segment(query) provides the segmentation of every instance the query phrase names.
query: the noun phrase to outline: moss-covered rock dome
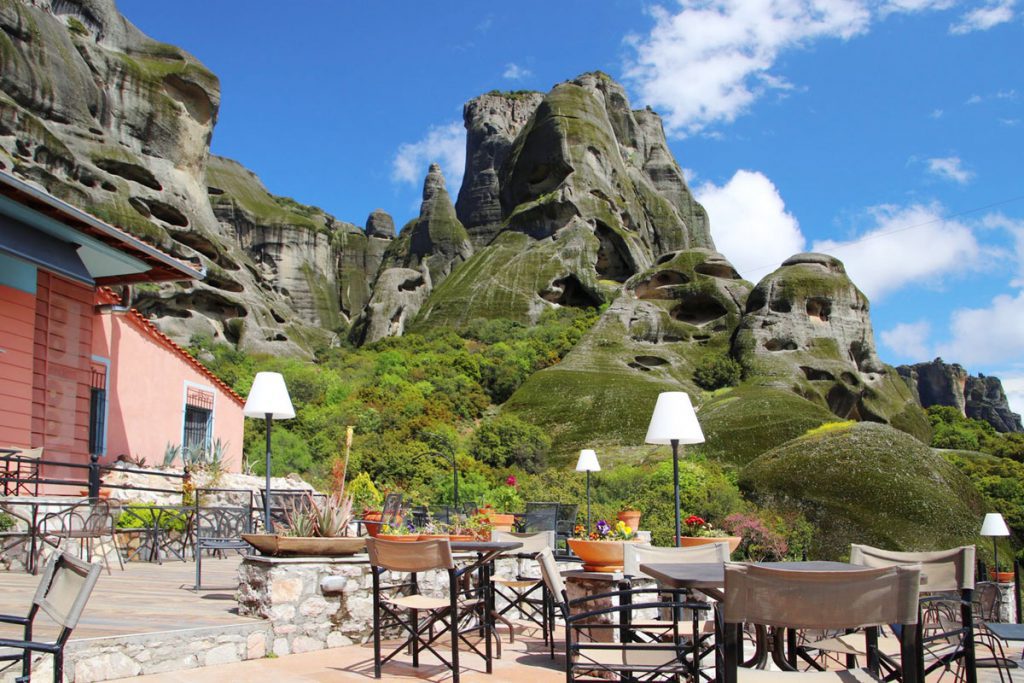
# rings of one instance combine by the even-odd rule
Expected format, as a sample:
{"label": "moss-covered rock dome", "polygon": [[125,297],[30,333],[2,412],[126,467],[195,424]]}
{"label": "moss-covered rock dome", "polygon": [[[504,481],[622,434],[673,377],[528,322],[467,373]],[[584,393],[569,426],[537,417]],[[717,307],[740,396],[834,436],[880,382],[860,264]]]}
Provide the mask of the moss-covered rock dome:
{"label": "moss-covered rock dome", "polygon": [[969,480],[937,453],[905,433],[882,424],[862,423],[820,428],[759,456],[742,471],[739,483],[755,500],[801,511],[818,530],[812,546],[813,559],[837,559],[847,555],[850,543],[863,543],[896,550],[920,550],[946,548],[975,542],[981,515],[981,501]]}

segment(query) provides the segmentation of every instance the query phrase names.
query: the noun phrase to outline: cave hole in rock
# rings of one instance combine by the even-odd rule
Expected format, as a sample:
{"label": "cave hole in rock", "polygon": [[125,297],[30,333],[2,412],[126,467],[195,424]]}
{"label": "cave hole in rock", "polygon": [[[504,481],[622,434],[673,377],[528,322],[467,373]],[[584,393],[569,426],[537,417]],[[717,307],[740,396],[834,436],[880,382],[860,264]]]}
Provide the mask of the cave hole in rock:
{"label": "cave hole in rock", "polygon": [[684,338],[676,335],[671,335],[667,334],[663,336],[662,341],[669,343],[679,342],[684,341]]}
{"label": "cave hole in rock", "polygon": [[172,74],[164,78],[163,84],[165,94],[181,103],[192,118],[201,124],[207,124],[212,117],[214,107],[205,91],[198,85],[186,80],[175,74]]}
{"label": "cave hole in rock", "polygon": [[800,369],[808,380],[815,381],[834,381],[835,379],[834,375],[828,371],[807,366],[800,366]]}
{"label": "cave hole in rock", "polygon": [[638,299],[670,299],[674,298],[671,292],[668,288],[688,283],[690,279],[683,273],[671,270],[662,270],[646,281],[642,282],[635,287],[635,293]]}
{"label": "cave hole in rock", "polygon": [[769,310],[780,313],[789,313],[792,309],[792,302],[788,300],[780,298],[773,298],[769,303]]}
{"label": "cave hole in rock", "polygon": [[272,337],[267,340],[269,341],[288,341],[288,337],[282,333],[279,332]]}
{"label": "cave hole in rock", "polygon": [[738,272],[732,266],[722,263],[706,262],[698,265],[694,268],[695,272],[705,275],[722,279],[740,279]]}
{"label": "cave hole in rock", "polygon": [[806,305],[806,311],[808,316],[813,319],[823,322],[828,322],[831,312],[831,302],[827,299],[819,297],[807,298]]}
{"label": "cave hole in rock", "polygon": [[157,200],[149,199],[145,201],[153,216],[171,225],[179,227],[186,227],[190,224],[187,218],[178,208],[164,202]]}
{"label": "cave hole in rock", "polygon": [[769,351],[788,351],[797,350],[798,346],[792,339],[773,338],[768,340],[764,344],[764,348]]}
{"label": "cave hole in rock", "polygon": [[208,186],[207,189],[209,195],[222,195],[226,192],[222,189],[217,187],[212,186]]}
{"label": "cave hole in rock", "polygon": [[642,364],[638,363],[634,361],[627,364],[630,368],[638,370],[645,372],[650,372],[651,370],[650,368]]}
{"label": "cave hole in rock", "polygon": [[860,381],[853,373],[849,372],[843,372],[840,376],[841,380],[847,384],[853,386],[860,386]]}
{"label": "cave hole in rock", "polygon": [[845,419],[861,420],[859,409],[860,396],[841,384],[836,384],[829,391],[826,397],[826,401],[831,411],[836,415]]}
{"label": "cave hole in rock", "polygon": [[398,287],[398,291],[413,291],[425,285],[425,281],[421,275],[416,277],[407,279],[400,283]]}
{"label": "cave hole in rock", "polygon": [[277,323],[282,324],[285,322],[285,318],[278,313],[275,309],[271,308],[270,312],[273,318]]}
{"label": "cave hole in rock", "polygon": [[142,166],[134,163],[112,159],[99,159],[94,162],[97,167],[109,173],[143,185],[157,191],[162,191],[162,186],[153,174],[149,170]]}
{"label": "cave hole in rock", "polygon": [[601,300],[585,288],[574,274],[570,274],[565,277],[553,281],[549,287],[540,292],[540,296],[547,301],[561,305],[580,308],[593,307],[600,307]]}
{"label": "cave hole in rock", "polygon": [[167,317],[185,319],[189,319],[193,317],[192,311],[167,305],[165,301],[158,299],[146,299],[136,301],[133,307],[148,318],[152,317],[161,318]]}
{"label": "cave hole in rock", "polygon": [[658,367],[668,365],[669,361],[661,357],[648,355],[635,356],[634,361],[639,364],[646,367]]}
{"label": "cave hole in rock", "polygon": [[244,286],[240,283],[230,278],[215,271],[209,271],[205,279],[206,283],[215,288],[226,291],[236,293],[244,292]]}
{"label": "cave hole in rock", "polygon": [[727,311],[723,304],[710,295],[702,293],[687,294],[680,304],[673,308],[670,314],[672,318],[687,323],[695,325],[703,325],[726,315]]}
{"label": "cave hole in rock", "polygon": [[242,331],[244,328],[244,322],[240,319],[230,319],[225,321],[224,322],[224,336],[226,340],[236,345],[240,341]]}
{"label": "cave hole in rock", "polygon": [[761,289],[754,289],[749,294],[746,301],[745,312],[749,313],[762,309],[766,304],[766,299],[764,291]]}
{"label": "cave hole in rock", "polygon": [[849,354],[851,361],[852,359],[859,369],[863,363],[871,357],[871,347],[867,344],[859,340],[851,342],[849,349]]}
{"label": "cave hole in rock", "polygon": [[[193,249],[219,265],[226,265],[221,263],[221,256],[215,244],[206,236],[196,231],[189,231],[175,234],[173,238],[178,242],[183,244]],[[239,270],[238,266],[232,262],[228,261],[232,267],[231,270]]]}
{"label": "cave hole in rock", "polygon": [[141,215],[146,218],[150,218],[152,214],[148,205],[143,199],[136,197],[130,197],[128,201],[130,206]]}
{"label": "cave hole in rock", "polygon": [[109,181],[103,180],[100,185],[101,189],[110,192],[116,192],[118,187]]}
{"label": "cave hole in rock", "polygon": [[195,290],[187,294],[179,295],[174,298],[175,305],[184,308],[201,312],[209,317],[220,319],[235,318],[247,318],[248,312],[246,308],[212,290]]}
{"label": "cave hole in rock", "polygon": [[667,263],[673,260],[679,253],[678,251],[671,251],[673,252],[668,252],[659,257],[656,262],[656,265],[662,265]]}
{"label": "cave hole in rock", "polygon": [[624,282],[637,271],[624,239],[604,223],[596,221],[595,234],[600,243],[595,268],[599,278],[619,282]]}

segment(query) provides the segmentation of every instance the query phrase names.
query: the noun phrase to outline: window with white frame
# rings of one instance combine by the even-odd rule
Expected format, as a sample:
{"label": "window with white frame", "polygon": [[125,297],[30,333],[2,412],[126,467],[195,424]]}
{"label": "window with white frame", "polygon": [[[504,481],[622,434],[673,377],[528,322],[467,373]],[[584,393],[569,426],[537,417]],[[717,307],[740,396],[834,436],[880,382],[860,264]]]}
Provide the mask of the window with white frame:
{"label": "window with white frame", "polygon": [[209,453],[211,447],[214,398],[213,393],[197,387],[188,387],[186,394],[186,399],[182,445],[182,449],[195,456]]}

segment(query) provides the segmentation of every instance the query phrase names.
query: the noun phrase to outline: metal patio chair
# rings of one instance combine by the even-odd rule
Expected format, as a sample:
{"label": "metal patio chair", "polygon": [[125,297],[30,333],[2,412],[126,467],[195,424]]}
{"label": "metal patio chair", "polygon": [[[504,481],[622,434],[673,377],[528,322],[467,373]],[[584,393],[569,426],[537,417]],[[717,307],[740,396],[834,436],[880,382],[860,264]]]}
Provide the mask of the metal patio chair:
{"label": "metal patio chair", "polygon": [[494,619],[506,625],[509,631],[509,643],[514,642],[515,625],[511,618],[513,610],[518,612],[522,624],[539,628],[543,635],[545,645],[549,645],[549,638],[553,638],[553,626],[549,619],[550,611],[549,607],[550,601],[542,578],[536,570],[531,575],[526,573],[525,562],[533,563],[536,559],[536,554],[545,548],[554,549],[554,532],[550,531],[531,533],[514,533],[495,531],[491,535],[491,541],[513,541],[522,543],[521,547],[515,551],[518,566],[515,574],[511,576],[491,576],[495,597],[506,601],[505,605],[495,608]]}
{"label": "metal patio chair", "polygon": [[[15,680],[27,683],[31,678],[32,655],[36,652],[51,654],[54,658],[53,679],[56,683],[64,681],[63,666],[65,645],[78,622],[102,569],[99,564],[86,563],[66,553],[57,555],[48,563],[34,596],[27,616],[0,615],[0,622],[23,626],[23,639],[0,639],[0,661],[16,662],[22,660],[22,675]],[[51,642],[33,640],[33,627],[35,618],[40,610],[61,627],[59,635]]]}
{"label": "metal patio chair", "polygon": [[201,590],[202,566],[203,552],[209,552],[215,555],[223,556],[225,551],[233,551],[249,554],[252,550],[250,544],[241,538],[243,534],[252,532],[252,513],[250,507],[204,507],[200,505],[201,491],[197,489],[195,509],[193,514],[194,552],[196,568],[195,590]]}

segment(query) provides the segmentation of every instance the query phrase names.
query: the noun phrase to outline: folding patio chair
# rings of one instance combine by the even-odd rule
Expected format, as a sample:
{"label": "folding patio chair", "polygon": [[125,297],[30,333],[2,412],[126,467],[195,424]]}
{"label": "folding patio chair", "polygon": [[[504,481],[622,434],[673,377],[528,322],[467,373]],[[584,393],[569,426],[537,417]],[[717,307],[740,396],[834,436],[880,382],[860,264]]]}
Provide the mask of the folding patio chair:
{"label": "folding patio chair", "polygon": [[536,554],[545,548],[554,548],[554,532],[550,531],[531,533],[515,533],[495,531],[491,535],[491,541],[513,541],[522,543],[521,547],[515,551],[517,558],[517,570],[514,576],[492,576],[492,581],[495,597],[505,600],[506,604],[495,610],[494,619],[506,625],[509,630],[509,643],[514,642],[515,625],[511,618],[514,609],[519,615],[521,624],[528,626],[532,625],[538,627],[543,634],[545,644],[548,645],[553,631],[549,622],[549,600],[542,578],[537,570],[532,576],[525,572],[524,562],[534,563]]}
{"label": "folding patio chair", "polygon": [[[939,669],[950,670],[954,664],[961,668],[966,683],[977,683],[974,645],[972,596],[974,587],[975,547],[969,546],[926,552],[904,552],[890,551],[863,545],[851,544],[850,563],[872,567],[915,566],[920,568],[922,580],[918,629],[923,651],[923,677]],[[864,649],[845,636],[841,635],[811,643],[805,647],[851,657],[866,656]],[[899,643],[894,637],[885,637],[880,640],[881,664],[888,671],[887,680],[902,679],[902,660],[898,659]]]}
{"label": "folding patio chair", "polygon": [[[716,637],[722,645],[723,682],[728,683],[808,677],[816,683],[882,680],[878,644],[878,626],[889,624],[901,625],[900,649],[907,683],[923,683],[919,667],[921,652],[918,624],[918,600],[921,572],[917,567],[897,566],[851,570],[815,571],[726,563],[724,601],[721,606],[721,630]],[[791,670],[775,671],[741,668],[743,659],[741,629],[745,623],[782,629],[857,629],[863,632],[866,667],[807,672]],[[776,657],[776,663],[785,662],[781,657]]]}
{"label": "folding patio chair", "polygon": [[[376,678],[382,678],[382,666],[407,647],[411,650],[412,667],[418,667],[420,651],[427,650],[452,671],[453,683],[459,682],[459,641],[481,656],[487,656],[465,638],[464,632],[480,630],[480,621],[464,625],[467,615],[483,619],[483,599],[459,600],[459,582],[464,570],[457,570],[453,560],[449,541],[440,539],[412,542],[389,541],[382,537],[367,539],[367,549],[372,569],[374,673]],[[446,570],[448,577],[448,596],[434,597],[420,593],[418,574],[430,570]],[[401,629],[406,638],[391,652],[382,658],[381,645],[384,629]],[[433,646],[446,633],[450,634],[451,660],[446,660]],[[409,574],[407,582],[395,581],[395,572]],[[384,584],[380,578],[385,571],[392,573],[391,582]],[[435,632],[437,624],[445,627]]]}
{"label": "folding patio chair", "polygon": [[[33,599],[27,616],[0,615],[0,622],[23,626],[23,639],[0,639],[0,661],[16,662],[22,660],[22,675],[17,681],[29,681],[31,677],[31,663],[33,652],[50,653],[54,659],[53,681],[60,683],[64,680],[63,669],[64,648],[73,630],[76,626],[102,569],[99,564],[86,563],[66,553],[57,555],[48,563]],[[62,629],[53,642],[34,641],[32,632],[35,618],[40,609]]]}
{"label": "folding patio chair", "polygon": [[109,555],[113,553],[117,558],[120,568],[125,569],[120,550],[117,545],[116,522],[121,511],[120,502],[100,499],[90,499],[52,513],[43,517],[39,527],[42,531],[42,540],[60,551],[67,552],[72,540],[78,544],[79,556],[91,563],[96,549],[110,575]]}

